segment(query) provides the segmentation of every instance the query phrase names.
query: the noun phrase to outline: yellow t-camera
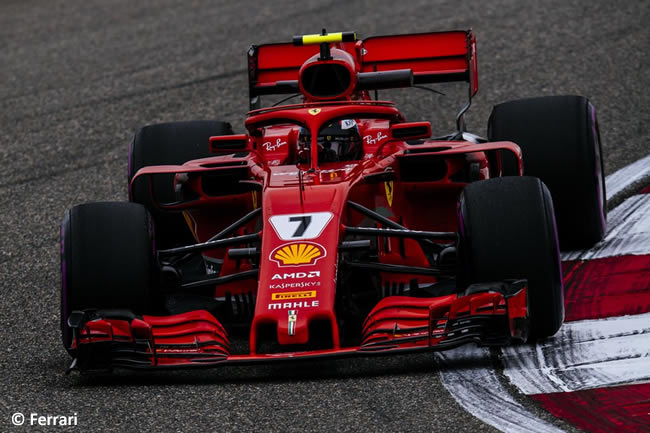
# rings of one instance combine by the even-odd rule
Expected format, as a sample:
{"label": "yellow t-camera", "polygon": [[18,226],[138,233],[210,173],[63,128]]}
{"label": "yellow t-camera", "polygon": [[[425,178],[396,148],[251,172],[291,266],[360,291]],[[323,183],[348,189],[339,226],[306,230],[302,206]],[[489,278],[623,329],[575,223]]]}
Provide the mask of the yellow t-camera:
{"label": "yellow t-camera", "polygon": [[318,44],[327,43],[348,42],[352,42],[356,41],[356,32],[345,32],[327,33],[323,32],[323,34],[316,34],[293,36],[293,45],[299,46],[306,45]]}

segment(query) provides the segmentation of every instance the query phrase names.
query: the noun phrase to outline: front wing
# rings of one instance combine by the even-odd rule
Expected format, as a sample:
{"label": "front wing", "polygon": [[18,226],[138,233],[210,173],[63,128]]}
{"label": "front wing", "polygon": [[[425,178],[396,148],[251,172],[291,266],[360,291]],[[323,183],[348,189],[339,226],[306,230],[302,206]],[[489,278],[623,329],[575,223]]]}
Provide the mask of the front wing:
{"label": "front wing", "polygon": [[514,341],[525,342],[528,334],[528,308],[526,280],[471,285],[462,296],[456,294],[430,298],[391,296],[380,301],[366,318],[363,326],[360,345],[353,347],[336,347],[331,349],[267,354],[231,354],[228,332],[208,311],[198,310],[171,316],[137,316],[129,312],[116,310],[74,311],[67,320],[75,336],[70,351],[75,357],[69,370],[91,371],[110,370],[114,368],[151,369],[213,367],[219,365],[360,356],[384,355],[423,351],[436,351],[449,349],[468,343],[483,345],[503,345]]}

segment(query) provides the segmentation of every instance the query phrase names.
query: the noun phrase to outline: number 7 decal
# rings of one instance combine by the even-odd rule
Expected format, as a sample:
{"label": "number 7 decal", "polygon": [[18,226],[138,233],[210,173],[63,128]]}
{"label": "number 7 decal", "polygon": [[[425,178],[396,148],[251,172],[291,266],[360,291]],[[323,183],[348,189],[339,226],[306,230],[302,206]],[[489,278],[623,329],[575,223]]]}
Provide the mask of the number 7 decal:
{"label": "number 7 decal", "polygon": [[291,238],[293,239],[297,239],[302,237],[311,223],[312,219],[312,215],[305,215],[299,216],[290,217],[289,222],[300,221],[300,224],[294,233]]}
{"label": "number 7 decal", "polygon": [[333,214],[330,212],[316,212],[314,213],[279,215],[274,216],[268,219],[281,240],[294,240],[313,239],[319,236],[332,218]]}

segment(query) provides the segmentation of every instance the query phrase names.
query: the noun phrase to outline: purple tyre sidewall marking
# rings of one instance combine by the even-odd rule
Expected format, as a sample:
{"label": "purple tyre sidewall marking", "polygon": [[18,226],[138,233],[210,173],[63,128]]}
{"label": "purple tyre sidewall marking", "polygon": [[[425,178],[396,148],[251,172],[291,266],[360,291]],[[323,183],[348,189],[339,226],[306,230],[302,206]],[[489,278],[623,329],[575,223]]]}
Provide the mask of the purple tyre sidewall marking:
{"label": "purple tyre sidewall marking", "polygon": [[606,228],[605,193],[606,195],[604,182],[600,146],[600,137],[595,108],[591,103],[588,103],[589,115],[591,119],[591,133],[595,144],[594,149],[595,163],[594,170],[595,168],[596,185],[598,197],[599,215],[601,226],[604,232]]}
{"label": "purple tyre sidewall marking", "polygon": [[67,294],[68,294],[66,265],[65,252],[65,243],[66,229],[65,231],[66,224],[69,220],[70,216],[69,212],[67,212],[61,225],[60,230],[60,247],[61,269],[61,329],[63,342],[67,350],[71,342],[70,339],[70,331],[67,322],[67,317],[69,313],[68,308],[68,303]]}

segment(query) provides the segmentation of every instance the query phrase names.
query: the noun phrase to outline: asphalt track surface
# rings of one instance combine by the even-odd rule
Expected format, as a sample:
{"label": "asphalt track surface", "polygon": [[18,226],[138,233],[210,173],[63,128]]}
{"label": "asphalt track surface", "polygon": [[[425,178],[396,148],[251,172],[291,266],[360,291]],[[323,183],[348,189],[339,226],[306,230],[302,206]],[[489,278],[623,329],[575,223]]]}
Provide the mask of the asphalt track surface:
{"label": "asphalt track surface", "polygon": [[[356,31],[362,36],[440,30],[474,28],[478,41],[480,90],[466,120],[471,131],[484,135],[491,105],[511,99],[536,95],[581,94],[590,98],[598,110],[607,174],[650,153],[649,60],[648,56],[650,7],[647,2],[567,1],[528,2],[513,0],[482,2],[439,1],[377,2],[366,1],[294,2],[159,1],[155,2],[80,0],[4,0],[0,5],[0,247],[1,302],[0,431],[38,429],[12,426],[10,416],[15,412],[78,416],[79,431],[392,431],[479,432],[496,431],[465,412],[443,388],[438,374],[441,367],[429,355],[293,365],[216,369],[211,371],[141,374],[125,372],[101,377],[63,376],[69,360],[60,343],[58,326],[59,284],[58,230],[65,209],[86,201],[126,199],[126,146],[138,126],[164,121],[216,118],[229,121],[240,131],[247,107],[245,53],[251,43],[288,41],[293,34],[318,32],[321,28]],[[413,90],[401,100],[409,120],[432,120],[435,134],[449,132],[463,97],[441,97]],[[547,421],[550,416],[531,403],[531,408]],[[50,432],[63,428],[40,427]]]}

